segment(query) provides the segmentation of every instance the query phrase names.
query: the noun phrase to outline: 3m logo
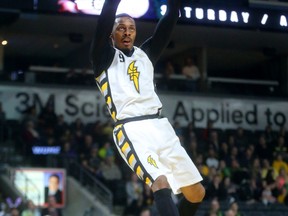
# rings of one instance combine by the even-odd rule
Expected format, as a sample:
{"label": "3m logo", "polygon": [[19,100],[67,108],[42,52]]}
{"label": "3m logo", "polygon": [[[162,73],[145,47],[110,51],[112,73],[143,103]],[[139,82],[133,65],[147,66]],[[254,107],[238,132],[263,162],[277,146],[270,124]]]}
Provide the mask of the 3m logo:
{"label": "3m logo", "polygon": [[132,61],[129,65],[127,73],[129,74],[131,82],[132,81],[133,81],[135,88],[138,93],[140,93],[139,90],[139,78],[140,72],[138,71],[136,65],[135,67],[135,62],[137,61]]}
{"label": "3m logo", "polygon": [[147,162],[156,168],[158,168],[158,167],[155,160],[151,157],[151,155],[147,158]]}

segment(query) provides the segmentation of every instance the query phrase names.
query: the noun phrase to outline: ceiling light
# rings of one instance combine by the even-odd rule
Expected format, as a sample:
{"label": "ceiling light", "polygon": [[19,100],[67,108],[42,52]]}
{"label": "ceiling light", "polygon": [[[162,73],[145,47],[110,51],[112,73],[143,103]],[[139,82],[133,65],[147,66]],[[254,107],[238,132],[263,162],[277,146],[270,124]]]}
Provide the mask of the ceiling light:
{"label": "ceiling light", "polygon": [[1,44],[4,46],[8,44],[8,41],[6,40],[2,40]]}

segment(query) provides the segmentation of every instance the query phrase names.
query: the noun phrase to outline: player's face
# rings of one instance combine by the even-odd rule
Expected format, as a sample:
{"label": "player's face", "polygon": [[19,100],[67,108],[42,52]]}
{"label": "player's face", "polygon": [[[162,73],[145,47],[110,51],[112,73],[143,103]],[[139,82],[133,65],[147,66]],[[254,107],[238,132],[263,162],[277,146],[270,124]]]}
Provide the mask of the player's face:
{"label": "player's face", "polygon": [[113,40],[114,44],[115,47],[121,50],[131,50],[133,47],[136,35],[136,27],[134,19],[133,19],[129,17],[120,17],[115,20],[115,22],[111,36]]}

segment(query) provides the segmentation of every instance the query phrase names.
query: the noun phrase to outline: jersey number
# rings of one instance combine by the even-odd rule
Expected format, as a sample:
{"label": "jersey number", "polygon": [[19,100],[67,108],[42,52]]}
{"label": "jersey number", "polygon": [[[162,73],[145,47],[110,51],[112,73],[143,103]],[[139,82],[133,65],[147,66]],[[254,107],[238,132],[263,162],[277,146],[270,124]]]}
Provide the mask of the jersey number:
{"label": "jersey number", "polygon": [[125,59],[123,55],[121,54],[119,54],[120,62],[125,62]]}

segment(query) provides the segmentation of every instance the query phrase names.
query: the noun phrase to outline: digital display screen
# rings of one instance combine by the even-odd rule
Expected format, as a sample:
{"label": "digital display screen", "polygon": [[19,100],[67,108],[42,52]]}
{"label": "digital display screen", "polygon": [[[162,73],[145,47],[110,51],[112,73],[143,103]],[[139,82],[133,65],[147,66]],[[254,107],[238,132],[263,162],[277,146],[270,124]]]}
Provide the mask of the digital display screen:
{"label": "digital display screen", "polygon": [[[98,15],[100,14],[105,0],[49,0],[51,1],[43,0],[37,0],[37,6],[36,10],[46,12],[72,13],[75,14]],[[117,13],[127,13],[135,18],[150,19],[156,19],[160,18],[161,14],[159,13],[159,9],[161,5],[166,4],[166,0],[121,0],[118,8]]]}
{"label": "digital display screen", "polygon": [[[209,26],[210,25],[222,27],[232,27],[248,29],[272,30],[281,31],[288,31],[288,3],[285,1],[273,1],[257,0],[235,0],[231,1],[223,0],[217,0],[213,1],[207,0],[183,0],[179,13],[180,13],[180,18],[179,22],[195,25]],[[13,1],[7,0],[0,1],[0,8],[6,8],[19,9],[25,11],[31,10],[38,13],[43,13],[89,15],[99,15],[102,9],[105,0],[29,0],[25,1],[17,0]],[[166,8],[167,0],[121,0],[118,8],[117,13],[129,13],[132,17],[146,20],[157,20],[165,14]],[[274,7],[270,7],[271,3]],[[267,5],[269,2],[269,7]]]}
{"label": "digital display screen", "polygon": [[[229,5],[222,0],[213,1],[213,3],[204,0],[194,1],[186,1],[184,0],[179,11],[180,17],[180,22],[188,24],[199,25],[207,25],[233,27],[251,29],[274,30],[288,31],[288,26],[287,22],[288,16],[284,11],[262,9],[249,7],[248,1],[239,0],[235,1],[229,1]],[[37,10],[42,11],[53,10],[59,13],[68,13],[79,14],[96,15],[100,15],[105,0],[54,0],[47,2],[47,0],[38,0],[38,5]],[[167,5],[167,0],[122,0],[119,5],[118,9],[116,13],[127,13],[133,17],[136,18],[152,20],[156,20],[162,17],[166,12]],[[47,5],[48,2],[51,5]]]}
{"label": "digital display screen", "polygon": [[66,171],[63,169],[26,168],[20,169],[15,169],[14,178],[13,182],[16,187],[21,193],[27,197],[27,199],[31,199],[36,205],[44,207],[48,205],[49,200],[52,196],[56,203],[56,206],[60,208],[64,207],[66,202]]}

